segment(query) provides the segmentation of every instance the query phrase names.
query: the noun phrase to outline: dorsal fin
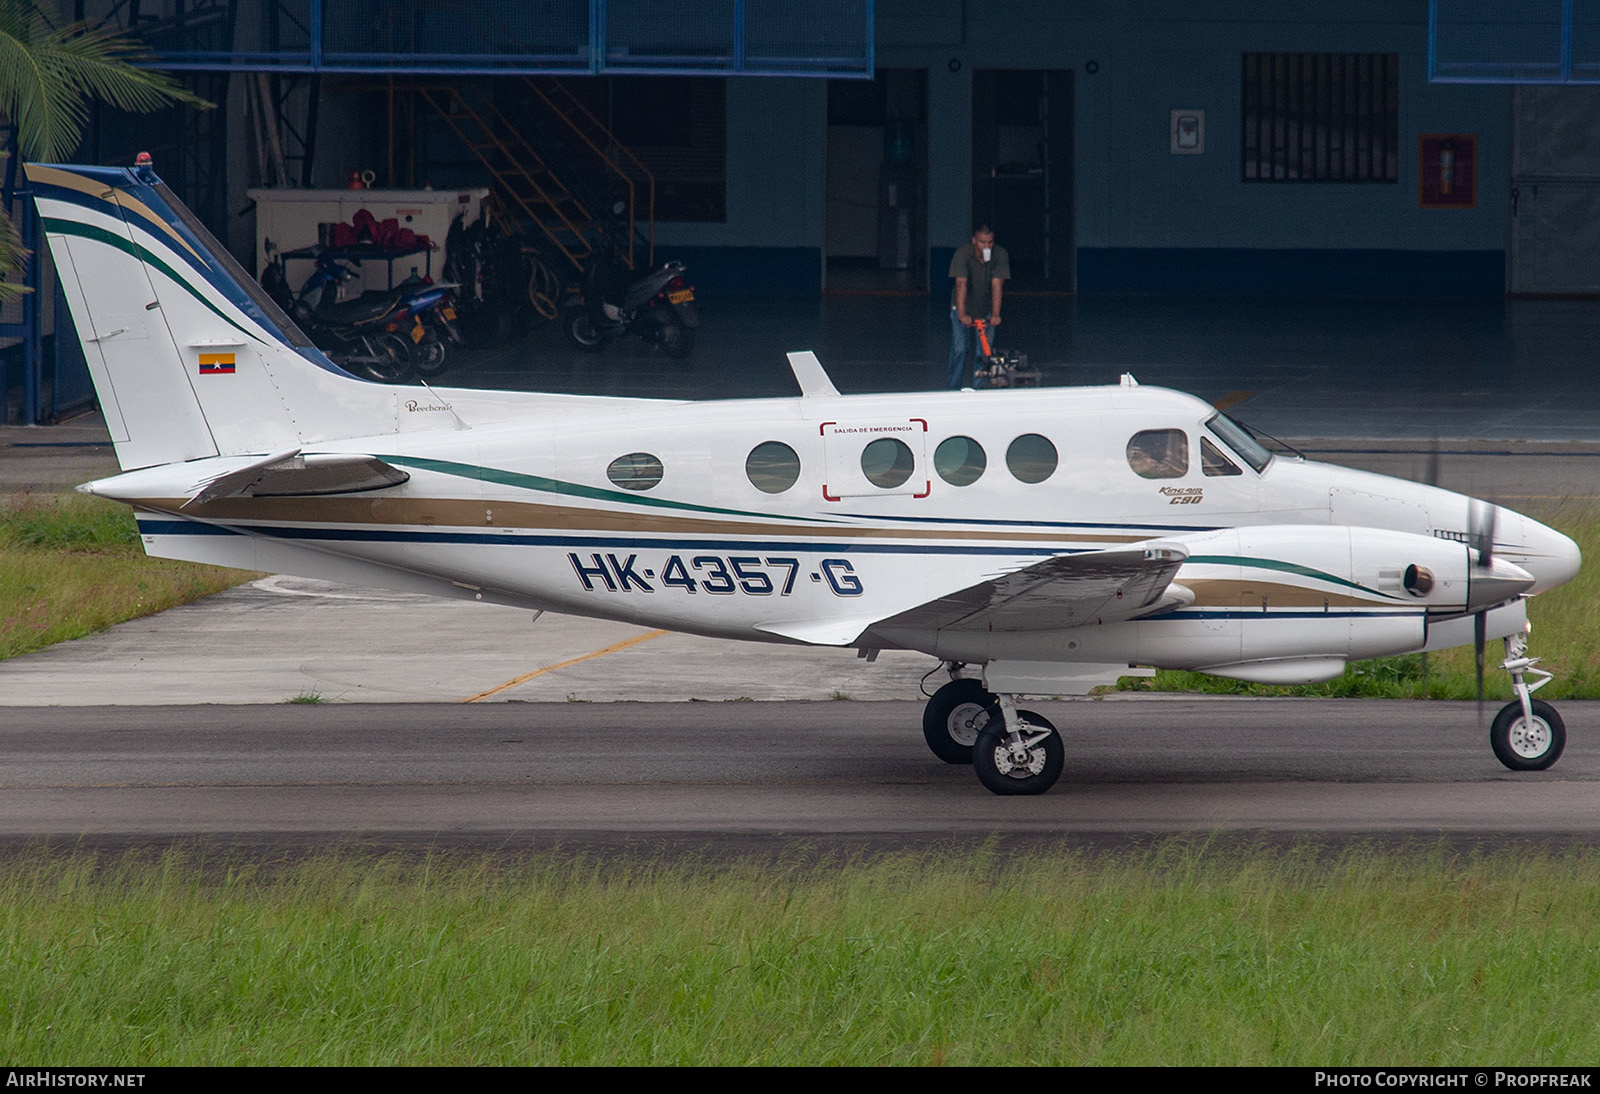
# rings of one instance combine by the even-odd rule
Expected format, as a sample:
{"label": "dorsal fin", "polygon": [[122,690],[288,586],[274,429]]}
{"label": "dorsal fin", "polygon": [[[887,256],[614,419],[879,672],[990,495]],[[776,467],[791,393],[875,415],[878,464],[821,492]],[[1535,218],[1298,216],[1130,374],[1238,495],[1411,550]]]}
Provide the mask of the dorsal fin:
{"label": "dorsal fin", "polygon": [[838,396],[840,394],[834,386],[814,352],[808,350],[787,353],[787,357],[796,380],[801,390],[802,397],[808,398]]}

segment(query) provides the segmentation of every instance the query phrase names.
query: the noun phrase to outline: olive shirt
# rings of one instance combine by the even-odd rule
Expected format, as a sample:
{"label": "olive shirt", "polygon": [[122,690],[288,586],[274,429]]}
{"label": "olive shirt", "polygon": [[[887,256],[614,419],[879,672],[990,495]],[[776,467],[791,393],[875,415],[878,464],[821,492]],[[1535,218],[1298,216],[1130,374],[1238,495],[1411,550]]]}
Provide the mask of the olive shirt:
{"label": "olive shirt", "polygon": [[[966,278],[968,282],[966,314],[974,318],[987,318],[991,310],[991,283],[993,279],[1006,280],[1010,278],[1008,255],[1004,247],[993,245],[991,260],[984,264],[979,253],[970,242],[956,250],[949,269],[949,276],[953,278]],[[957,302],[953,286],[951,304],[954,308]]]}

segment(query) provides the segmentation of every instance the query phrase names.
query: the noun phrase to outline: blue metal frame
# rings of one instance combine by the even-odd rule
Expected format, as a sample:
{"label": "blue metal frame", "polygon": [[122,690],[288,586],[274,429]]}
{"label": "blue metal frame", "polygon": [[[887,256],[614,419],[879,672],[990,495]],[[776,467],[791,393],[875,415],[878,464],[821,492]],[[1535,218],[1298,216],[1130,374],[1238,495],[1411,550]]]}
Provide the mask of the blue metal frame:
{"label": "blue metal frame", "polygon": [[[609,0],[588,0],[588,41],[581,61],[579,54],[352,52],[328,50],[323,31],[325,20],[336,15],[340,0],[308,0],[307,48],[281,51],[226,51],[156,48],[150,66],[175,71],[267,71],[289,73],[372,74],[418,76],[485,74],[522,75],[760,75],[872,79],[875,65],[875,0],[861,0],[863,21],[860,53],[796,57],[752,57],[746,45],[746,0],[733,0],[732,50],[729,56],[697,58],[629,53],[630,64],[615,64],[608,57],[614,45],[607,38]],[[807,0],[786,0],[789,4],[804,5]]]}
{"label": "blue metal frame", "polygon": [[42,245],[37,214],[25,180],[19,189],[17,133],[15,124],[5,126],[6,163],[2,198],[7,212],[13,214],[13,222],[27,254],[24,260],[23,283],[25,291],[21,298],[22,317],[19,323],[0,323],[0,337],[20,339],[23,375],[23,422],[36,425],[42,420],[40,383],[43,360],[39,329],[40,249]]}
{"label": "blue metal frame", "polygon": [[1436,83],[1497,84],[1600,84],[1600,66],[1585,66],[1586,71],[1575,74],[1573,70],[1573,28],[1576,0],[1560,0],[1557,47],[1554,70],[1542,75],[1538,70],[1550,65],[1530,65],[1526,62],[1464,61],[1441,60],[1438,51],[1441,0],[1429,0],[1428,47],[1428,81]]}

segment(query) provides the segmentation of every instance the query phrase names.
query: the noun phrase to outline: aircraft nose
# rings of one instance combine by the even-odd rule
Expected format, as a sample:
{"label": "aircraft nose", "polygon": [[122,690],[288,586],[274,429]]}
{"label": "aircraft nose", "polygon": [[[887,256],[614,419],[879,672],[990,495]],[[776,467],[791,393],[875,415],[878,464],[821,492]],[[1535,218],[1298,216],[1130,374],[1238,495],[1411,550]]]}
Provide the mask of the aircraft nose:
{"label": "aircraft nose", "polygon": [[1535,583],[1528,591],[1532,595],[1561,585],[1575,578],[1582,565],[1581,550],[1571,538],[1530,518],[1502,509],[1501,533],[1516,529],[1520,534],[1506,535],[1498,533],[1499,555],[1534,575]]}

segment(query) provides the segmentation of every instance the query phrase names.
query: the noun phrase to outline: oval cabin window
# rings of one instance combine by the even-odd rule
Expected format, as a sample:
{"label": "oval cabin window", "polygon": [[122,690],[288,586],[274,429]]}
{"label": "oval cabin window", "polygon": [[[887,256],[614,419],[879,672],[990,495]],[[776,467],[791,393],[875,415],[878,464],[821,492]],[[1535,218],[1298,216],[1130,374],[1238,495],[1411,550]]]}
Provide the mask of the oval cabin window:
{"label": "oval cabin window", "polygon": [[1015,478],[1024,483],[1033,484],[1043,482],[1053,474],[1058,464],[1057,450],[1051,441],[1039,434],[1028,434],[1017,437],[1008,447],[1006,459],[1008,468]]}
{"label": "oval cabin window", "polygon": [[791,447],[781,442],[770,441],[759,444],[751,450],[746,461],[746,475],[751,484],[765,493],[776,494],[784,492],[794,486],[798,479],[800,471],[800,459]]}
{"label": "oval cabin window", "polygon": [[967,486],[977,481],[986,470],[986,455],[982,447],[973,439],[961,435],[943,440],[935,451],[934,464],[937,474],[946,482],[955,486]]}
{"label": "oval cabin window", "polygon": [[616,458],[607,467],[607,476],[615,486],[626,490],[641,491],[649,490],[659,484],[664,474],[663,464],[656,456],[646,453],[633,453]]}
{"label": "oval cabin window", "polygon": [[868,480],[880,488],[891,489],[901,486],[909,479],[914,470],[915,460],[911,449],[902,441],[892,438],[881,438],[868,444],[861,454],[861,468]]}
{"label": "oval cabin window", "polygon": [[1187,474],[1189,463],[1187,437],[1184,431],[1176,429],[1142,431],[1134,435],[1127,444],[1126,455],[1129,465],[1136,474],[1147,479],[1159,479],[1180,478]]}

